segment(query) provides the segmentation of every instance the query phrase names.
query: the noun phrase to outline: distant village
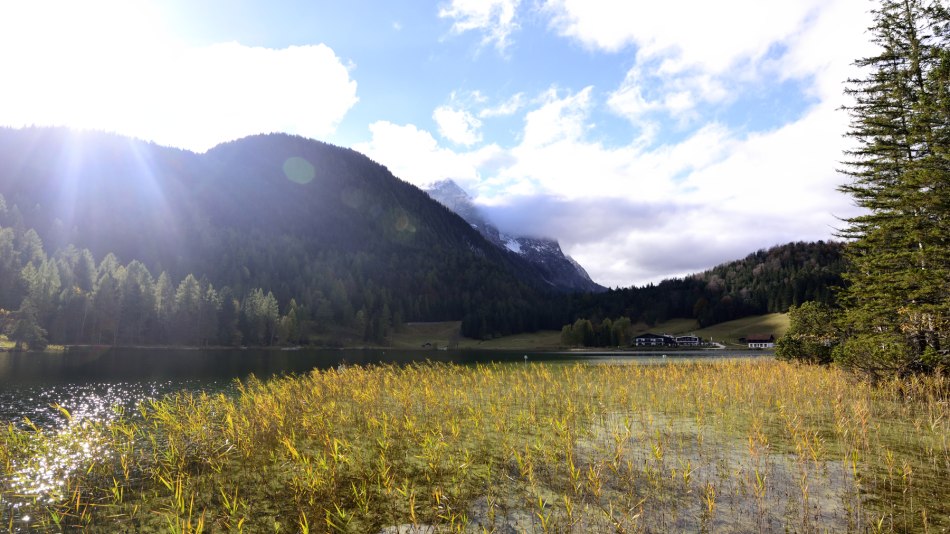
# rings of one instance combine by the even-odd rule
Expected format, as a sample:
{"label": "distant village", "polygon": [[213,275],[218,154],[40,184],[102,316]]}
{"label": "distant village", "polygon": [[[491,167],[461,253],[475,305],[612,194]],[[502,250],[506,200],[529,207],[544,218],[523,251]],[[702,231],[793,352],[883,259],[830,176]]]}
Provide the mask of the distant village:
{"label": "distant village", "polygon": [[[634,346],[641,347],[693,347],[714,345],[710,342],[704,342],[700,337],[693,335],[686,335],[676,336],[665,334],[645,333],[634,337]],[[750,349],[757,349],[774,348],[775,344],[775,339],[774,335],[755,334],[746,336],[739,339],[740,343],[746,343]]]}

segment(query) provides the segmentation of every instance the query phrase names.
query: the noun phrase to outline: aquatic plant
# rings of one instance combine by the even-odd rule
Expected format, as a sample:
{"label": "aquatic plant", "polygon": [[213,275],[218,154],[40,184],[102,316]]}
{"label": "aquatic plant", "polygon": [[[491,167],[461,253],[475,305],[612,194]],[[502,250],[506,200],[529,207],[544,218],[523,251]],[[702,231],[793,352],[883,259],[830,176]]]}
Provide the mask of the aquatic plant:
{"label": "aquatic plant", "polygon": [[[0,528],[13,532],[64,530],[162,532],[242,531],[253,532],[391,532],[404,525],[432,526],[438,531],[610,532],[652,530],[937,531],[950,528],[950,381],[943,377],[918,377],[871,386],[835,369],[758,359],[653,365],[517,364],[466,366],[427,363],[404,366],[345,367],[263,382],[253,379],[237,385],[233,395],[186,392],[141,404],[138,410],[108,422],[72,421],[59,430],[12,424],[0,436]],[[50,408],[69,418],[68,409]]]}

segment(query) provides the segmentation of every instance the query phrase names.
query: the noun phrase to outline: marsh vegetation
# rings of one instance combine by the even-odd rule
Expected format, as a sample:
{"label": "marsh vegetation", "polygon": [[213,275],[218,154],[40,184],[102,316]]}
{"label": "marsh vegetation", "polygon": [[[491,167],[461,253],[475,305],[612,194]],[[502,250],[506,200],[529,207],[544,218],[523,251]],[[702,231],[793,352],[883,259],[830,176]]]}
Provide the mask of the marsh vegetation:
{"label": "marsh vegetation", "polygon": [[3,529],[14,532],[82,529],[92,531],[394,532],[407,525],[431,526],[438,532],[831,531],[940,531],[950,528],[950,382],[940,375],[869,385],[833,368],[798,365],[763,359],[647,365],[525,364],[452,365],[434,364],[351,366],[265,381],[250,379],[238,385],[233,395],[186,392],[148,403],[109,422],[71,420],[63,408],[59,430],[37,428],[27,420],[0,433],[0,513]]}

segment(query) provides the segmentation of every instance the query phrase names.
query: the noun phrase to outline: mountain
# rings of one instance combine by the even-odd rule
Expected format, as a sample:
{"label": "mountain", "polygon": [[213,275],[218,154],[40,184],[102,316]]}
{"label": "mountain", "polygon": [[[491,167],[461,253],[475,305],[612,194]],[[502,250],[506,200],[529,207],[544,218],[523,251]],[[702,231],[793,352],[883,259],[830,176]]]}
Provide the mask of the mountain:
{"label": "mountain", "polygon": [[601,292],[607,289],[592,281],[583,267],[572,258],[564,254],[556,240],[521,236],[513,236],[502,232],[484,217],[469,195],[452,180],[443,180],[433,184],[425,190],[431,197],[462,217],[485,238],[499,248],[517,254],[535,266],[549,284],[557,290],[572,292]]}
{"label": "mountain", "polygon": [[842,242],[813,242],[796,242],[757,251],[739,260],[728,262],[684,278],[665,280],[657,284],[613,290],[597,295],[578,295],[570,305],[574,319],[588,319],[596,321],[623,317],[652,324],[674,318],[695,318],[703,327],[752,315],[788,311],[789,306],[816,300],[833,306],[835,297],[834,289],[845,285],[842,276],[845,266]]}
{"label": "mountain", "polygon": [[[15,309],[40,286],[40,272],[57,289],[41,311],[41,323],[50,325],[62,319],[68,295],[61,290],[72,283],[88,302],[107,307],[109,317],[88,321],[84,314],[82,332],[46,328],[54,341],[163,342],[155,310],[143,310],[143,324],[133,332],[124,326],[123,292],[102,296],[108,288],[128,282],[128,272],[137,272],[135,295],[150,296],[162,272],[175,286],[192,276],[203,292],[226,293],[243,307],[250,295],[271,294],[283,316],[293,303],[297,319],[317,333],[342,328],[365,340],[383,340],[392,328],[405,321],[466,320],[488,335],[535,329],[562,321],[540,305],[551,286],[544,273],[520,256],[498,249],[465,221],[415,187],[394,177],[385,167],[352,150],[285,134],[259,135],[224,143],[202,155],[108,134],[50,128],[0,129],[0,190],[6,209],[0,209],[0,248],[11,252],[0,264],[0,288],[9,287],[0,298],[0,308]],[[91,282],[76,283],[74,270],[88,271],[86,257],[98,263]],[[253,338],[274,341],[276,326]],[[251,326],[241,323],[246,340]],[[27,267],[30,279],[18,279]]]}
{"label": "mountain", "polygon": [[462,335],[481,339],[541,329],[557,329],[580,318],[595,320],[620,317],[651,323],[673,317],[695,317],[704,325],[786,308],[806,300],[830,301],[844,262],[839,243],[794,243],[763,251],[693,276],[644,287],[580,293],[562,291],[568,287],[553,265],[589,281],[561,252],[556,242],[508,236],[488,224],[458,187],[446,202],[473,222],[469,222],[421,190],[394,177],[385,167],[354,151],[287,134],[258,135],[226,143],[200,155],[114,135],[52,128],[0,129],[0,329],[31,346],[42,346],[43,338],[56,343],[167,344],[341,344],[384,343],[392,330],[405,322],[462,320]]}

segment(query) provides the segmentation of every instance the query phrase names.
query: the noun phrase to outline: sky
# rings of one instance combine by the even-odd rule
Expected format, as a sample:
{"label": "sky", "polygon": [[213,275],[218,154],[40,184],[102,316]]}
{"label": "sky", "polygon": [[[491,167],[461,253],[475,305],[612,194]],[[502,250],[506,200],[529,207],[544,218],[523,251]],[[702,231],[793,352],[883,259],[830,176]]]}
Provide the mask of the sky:
{"label": "sky", "polygon": [[0,0],[0,126],[59,125],[118,133],[199,152],[226,141],[258,133],[289,132],[356,149],[389,168],[397,177],[421,187],[450,178],[468,191],[502,231],[555,238],[602,286],[627,287],[692,273],[789,241],[829,239],[857,209],[836,187],[847,181],[837,170],[848,146],[845,80],[856,75],[853,60],[873,53],[866,28],[871,25],[870,0],[686,0],[661,2],[632,0],[272,0]]}

